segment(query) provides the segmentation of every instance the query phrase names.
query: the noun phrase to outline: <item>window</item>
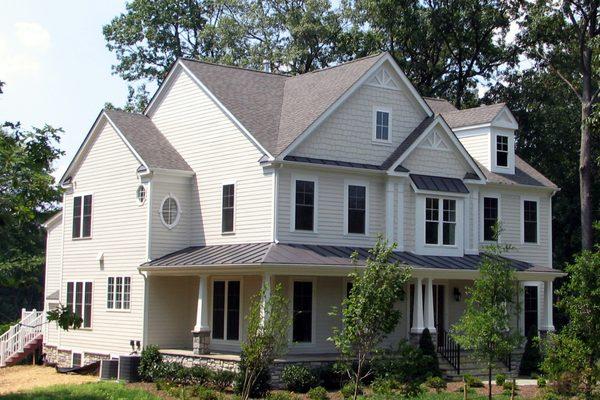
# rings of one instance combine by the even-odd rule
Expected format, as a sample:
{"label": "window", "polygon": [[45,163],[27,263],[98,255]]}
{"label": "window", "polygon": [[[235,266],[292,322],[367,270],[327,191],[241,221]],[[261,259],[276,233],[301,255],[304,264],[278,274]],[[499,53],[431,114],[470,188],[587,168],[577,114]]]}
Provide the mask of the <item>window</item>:
{"label": "window", "polygon": [[498,198],[492,197],[484,197],[483,202],[483,235],[484,241],[492,241],[496,240],[494,229],[498,221],[499,209]]}
{"label": "window", "polygon": [[508,167],[508,143],[509,139],[508,136],[500,135],[496,135],[496,162],[497,166],[504,167]]}
{"label": "window", "polygon": [[295,230],[314,231],[314,219],[315,197],[315,181],[297,180],[295,182]]}
{"label": "window", "polygon": [[366,234],[366,186],[356,185],[348,185],[347,188],[348,203],[347,214],[347,233]]}
{"label": "window", "polygon": [[525,200],[523,203],[523,237],[525,243],[537,243],[538,237],[537,228],[538,224],[537,219],[537,201]]}
{"label": "window", "polygon": [[213,286],[213,304],[212,337],[213,339],[239,340],[240,316],[240,281],[214,281]]}
{"label": "window", "polygon": [[83,319],[82,328],[91,328],[92,293],[92,282],[67,282],[67,307],[72,312]]}
{"label": "window", "polygon": [[426,198],[425,217],[425,243],[431,245],[455,245],[456,241],[456,200],[432,198]]}
{"label": "window", "polygon": [[107,300],[107,308],[115,310],[130,310],[130,305],[131,277],[108,277]]}
{"label": "window", "polygon": [[235,186],[234,184],[227,184],[222,186],[222,233],[229,233],[234,231],[234,208]]}
{"label": "window", "polygon": [[91,237],[91,227],[92,205],[92,195],[84,195],[82,196],[75,196],[73,199],[73,215],[72,238],[87,238]]}
{"label": "window", "polygon": [[390,131],[390,112],[381,110],[375,110],[375,126],[374,139],[378,141],[390,141],[389,133]]}
{"label": "window", "polygon": [[180,215],[180,211],[179,204],[176,198],[169,194],[163,201],[161,207],[161,219],[163,223],[166,227],[170,229],[174,227],[178,223]]}
{"label": "window", "polygon": [[313,283],[304,281],[295,281],[293,287],[293,342],[306,343],[312,341],[312,307]]}
{"label": "window", "polygon": [[144,203],[146,199],[146,189],[144,185],[139,185],[136,192],[136,196],[139,204],[144,204]]}
{"label": "window", "polygon": [[353,282],[349,281],[347,282],[346,283],[346,297],[349,297],[351,293],[353,286]]}
{"label": "window", "polygon": [[72,353],[72,367],[81,367],[82,365],[82,353]]}

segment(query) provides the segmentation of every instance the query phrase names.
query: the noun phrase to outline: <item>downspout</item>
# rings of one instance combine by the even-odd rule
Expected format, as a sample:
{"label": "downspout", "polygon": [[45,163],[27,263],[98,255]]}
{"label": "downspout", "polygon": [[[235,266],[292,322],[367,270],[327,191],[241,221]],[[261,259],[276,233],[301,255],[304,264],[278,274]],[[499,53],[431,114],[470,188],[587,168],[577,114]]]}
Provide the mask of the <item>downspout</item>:
{"label": "downspout", "polygon": [[272,239],[273,243],[279,243],[278,236],[278,200],[279,178],[279,170],[282,166],[281,164],[273,165],[273,201],[272,224]]}
{"label": "downspout", "polygon": [[[146,261],[150,261],[152,256],[152,223],[151,225],[153,208],[152,183],[150,178],[147,183],[148,188],[147,192],[148,196],[146,200],[147,210],[147,226]],[[149,284],[147,274],[148,273],[137,270],[144,279],[144,298],[142,332],[142,349],[148,345],[147,340],[148,335],[149,295]]]}

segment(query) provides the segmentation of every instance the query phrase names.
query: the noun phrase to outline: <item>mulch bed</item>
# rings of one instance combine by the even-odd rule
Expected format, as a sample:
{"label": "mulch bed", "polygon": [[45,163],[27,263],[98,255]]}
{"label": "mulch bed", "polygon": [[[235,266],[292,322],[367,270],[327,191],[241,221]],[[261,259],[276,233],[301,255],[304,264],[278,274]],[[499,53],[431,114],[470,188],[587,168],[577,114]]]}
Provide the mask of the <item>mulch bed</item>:
{"label": "mulch bed", "polygon": [[[539,394],[539,390],[537,386],[533,385],[526,386],[518,386],[518,390],[516,394],[521,398],[535,398]],[[448,382],[447,392],[459,392],[463,385],[463,382]],[[485,386],[481,388],[473,388],[477,394],[483,395],[487,395],[488,391],[487,383],[483,385]],[[494,395],[498,394],[502,394],[504,391],[501,386],[497,386],[493,384],[492,387],[492,392]]]}

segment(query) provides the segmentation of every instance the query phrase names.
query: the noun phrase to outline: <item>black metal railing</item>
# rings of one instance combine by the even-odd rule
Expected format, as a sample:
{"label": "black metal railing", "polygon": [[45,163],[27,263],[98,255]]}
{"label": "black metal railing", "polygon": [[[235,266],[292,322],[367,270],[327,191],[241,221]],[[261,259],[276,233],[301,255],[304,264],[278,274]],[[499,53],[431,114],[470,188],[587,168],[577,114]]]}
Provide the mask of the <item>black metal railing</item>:
{"label": "black metal railing", "polygon": [[505,357],[501,359],[502,364],[506,366],[509,372],[513,371],[512,370],[512,353],[508,353]]}
{"label": "black metal railing", "polygon": [[456,370],[457,374],[460,374],[461,352],[460,345],[453,340],[447,331],[442,330],[437,333],[441,336],[438,340],[438,346],[437,350],[448,363]]}

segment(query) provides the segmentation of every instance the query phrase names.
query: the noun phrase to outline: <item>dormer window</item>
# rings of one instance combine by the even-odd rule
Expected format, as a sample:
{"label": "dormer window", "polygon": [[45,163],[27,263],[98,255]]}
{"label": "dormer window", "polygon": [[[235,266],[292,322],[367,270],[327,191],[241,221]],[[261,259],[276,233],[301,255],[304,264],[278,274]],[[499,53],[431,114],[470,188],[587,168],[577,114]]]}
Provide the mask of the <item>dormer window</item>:
{"label": "dormer window", "polygon": [[502,167],[508,167],[509,141],[508,136],[500,135],[496,135],[496,160],[497,166]]}
{"label": "dormer window", "polygon": [[374,118],[373,137],[373,141],[378,142],[382,142],[387,143],[391,142],[391,113],[389,109],[379,107],[374,109]]}

